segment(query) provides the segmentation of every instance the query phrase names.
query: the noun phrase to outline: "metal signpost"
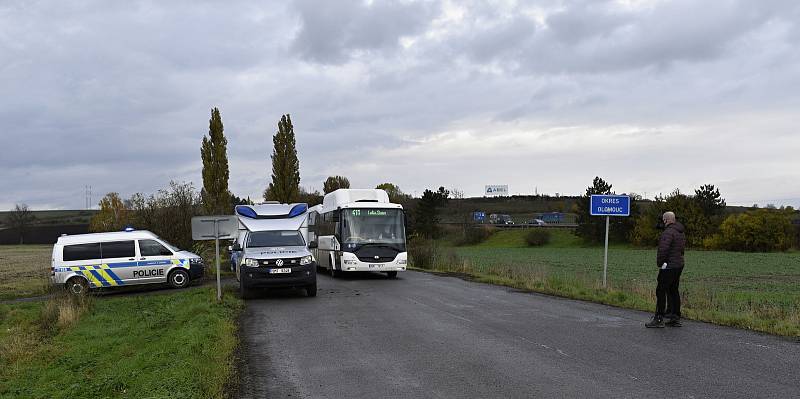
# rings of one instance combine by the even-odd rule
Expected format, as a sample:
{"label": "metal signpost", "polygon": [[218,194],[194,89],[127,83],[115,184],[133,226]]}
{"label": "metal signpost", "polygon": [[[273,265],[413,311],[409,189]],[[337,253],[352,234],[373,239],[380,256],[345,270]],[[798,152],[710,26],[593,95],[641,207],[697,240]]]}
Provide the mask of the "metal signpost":
{"label": "metal signpost", "polygon": [[198,216],[192,218],[192,236],[193,240],[215,240],[215,254],[217,285],[217,300],[221,301],[222,296],[220,271],[219,244],[219,239],[235,239],[238,232],[238,221],[237,217],[232,215],[228,216]]}
{"label": "metal signpost", "polygon": [[609,231],[609,222],[611,216],[622,217],[626,217],[630,215],[630,197],[626,195],[591,195],[590,202],[590,216],[606,216],[605,235],[604,265],[603,272],[603,287],[607,288],[608,243]]}

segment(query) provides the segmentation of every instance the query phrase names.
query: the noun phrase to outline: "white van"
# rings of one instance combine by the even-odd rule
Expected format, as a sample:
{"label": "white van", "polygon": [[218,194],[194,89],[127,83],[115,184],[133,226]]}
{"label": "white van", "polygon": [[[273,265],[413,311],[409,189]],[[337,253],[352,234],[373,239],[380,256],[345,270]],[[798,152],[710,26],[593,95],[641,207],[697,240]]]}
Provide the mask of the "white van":
{"label": "white van", "polygon": [[53,249],[51,275],[51,284],[64,286],[72,294],[85,294],[91,289],[153,283],[167,283],[176,288],[186,287],[191,280],[202,278],[204,271],[204,265],[201,257],[193,253],[176,248],[149,231],[129,231],[60,236]]}
{"label": "white van", "polygon": [[240,284],[241,297],[245,299],[250,297],[255,289],[280,288],[301,288],[305,290],[308,297],[315,297],[317,293],[316,264],[305,240],[307,233],[307,203],[282,204],[278,203],[267,203],[258,205],[236,205],[235,212],[239,221],[239,235],[236,241],[229,249],[231,253],[231,265]]}

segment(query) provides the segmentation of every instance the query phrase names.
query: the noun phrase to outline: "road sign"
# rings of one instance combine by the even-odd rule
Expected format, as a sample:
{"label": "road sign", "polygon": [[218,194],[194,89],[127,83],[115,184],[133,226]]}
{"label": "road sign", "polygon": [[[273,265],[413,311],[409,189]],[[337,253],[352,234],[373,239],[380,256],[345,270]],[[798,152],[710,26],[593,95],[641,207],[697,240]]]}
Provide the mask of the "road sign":
{"label": "road sign", "polygon": [[590,215],[595,216],[630,216],[630,197],[625,195],[591,195]]}
{"label": "road sign", "polygon": [[607,287],[608,248],[609,226],[610,216],[621,217],[626,217],[630,215],[630,197],[625,195],[591,195],[590,202],[590,215],[595,216],[606,216],[604,255],[603,282],[603,287]]}
{"label": "road sign", "polygon": [[221,286],[219,250],[219,239],[234,239],[238,233],[238,217],[231,215],[218,215],[216,216],[201,216],[193,217],[191,221],[192,233],[193,240],[215,240],[215,260],[217,272],[217,298],[220,302],[222,295]]}
{"label": "road sign", "polygon": [[485,196],[489,197],[493,197],[508,196],[508,185],[485,185]]}
{"label": "road sign", "polygon": [[215,216],[198,216],[192,218],[192,240],[198,240],[233,239],[237,238],[238,230],[238,217],[231,215],[219,215]]}

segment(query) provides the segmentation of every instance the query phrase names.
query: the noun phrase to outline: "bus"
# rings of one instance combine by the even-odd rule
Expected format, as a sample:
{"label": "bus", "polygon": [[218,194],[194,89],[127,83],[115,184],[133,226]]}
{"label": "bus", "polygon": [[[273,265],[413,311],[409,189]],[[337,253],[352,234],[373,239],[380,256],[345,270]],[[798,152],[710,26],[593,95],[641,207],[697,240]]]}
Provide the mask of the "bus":
{"label": "bus", "polygon": [[340,189],[324,195],[322,204],[310,208],[308,212],[308,242],[319,267],[327,270],[334,278],[346,272],[383,272],[390,278],[396,278],[398,271],[405,271],[407,266],[407,254],[405,228],[405,215],[402,205],[391,203],[386,192],[379,189]]}

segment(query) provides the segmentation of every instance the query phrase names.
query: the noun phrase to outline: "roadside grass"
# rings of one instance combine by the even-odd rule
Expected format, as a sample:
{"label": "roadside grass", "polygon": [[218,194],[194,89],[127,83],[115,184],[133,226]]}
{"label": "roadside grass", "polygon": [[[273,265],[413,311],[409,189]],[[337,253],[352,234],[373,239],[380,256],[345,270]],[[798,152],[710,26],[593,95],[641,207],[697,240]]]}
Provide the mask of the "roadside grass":
{"label": "roadside grass", "polygon": [[1,245],[0,250],[0,300],[22,297],[28,297],[42,295],[46,293],[49,287],[49,269],[51,261],[52,245]]}
{"label": "roadside grass", "polygon": [[[234,375],[234,353],[237,343],[236,318],[243,305],[229,290],[221,304],[216,303],[214,288],[191,288],[167,293],[107,298],[90,298],[85,304],[65,305],[59,295],[46,302],[5,304],[0,305],[0,397],[51,398],[88,397],[165,397],[188,398],[198,397],[221,398],[227,396],[227,387]],[[72,315],[64,306],[76,308]]]}
{"label": "roadside grass", "polygon": [[[554,232],[552,242],[542,247],[525,247],[524,242],[520,244],[522,233],[502,231],[479,245],[464,247],[435,246],[434,259],[422,269],[464,275],[472,280],[554,295],[652,312],[654,308],[656,274],[655,251],[618,246],[609,249],[608,289],[602,288],[603,247],[582,247],[579,240],[568,237],[569,231]],[[742,253],[718,251],[686,251],[686,268],[681,278],[682,310],[687,318],[786,336],[800,337],[800,253]]]}

